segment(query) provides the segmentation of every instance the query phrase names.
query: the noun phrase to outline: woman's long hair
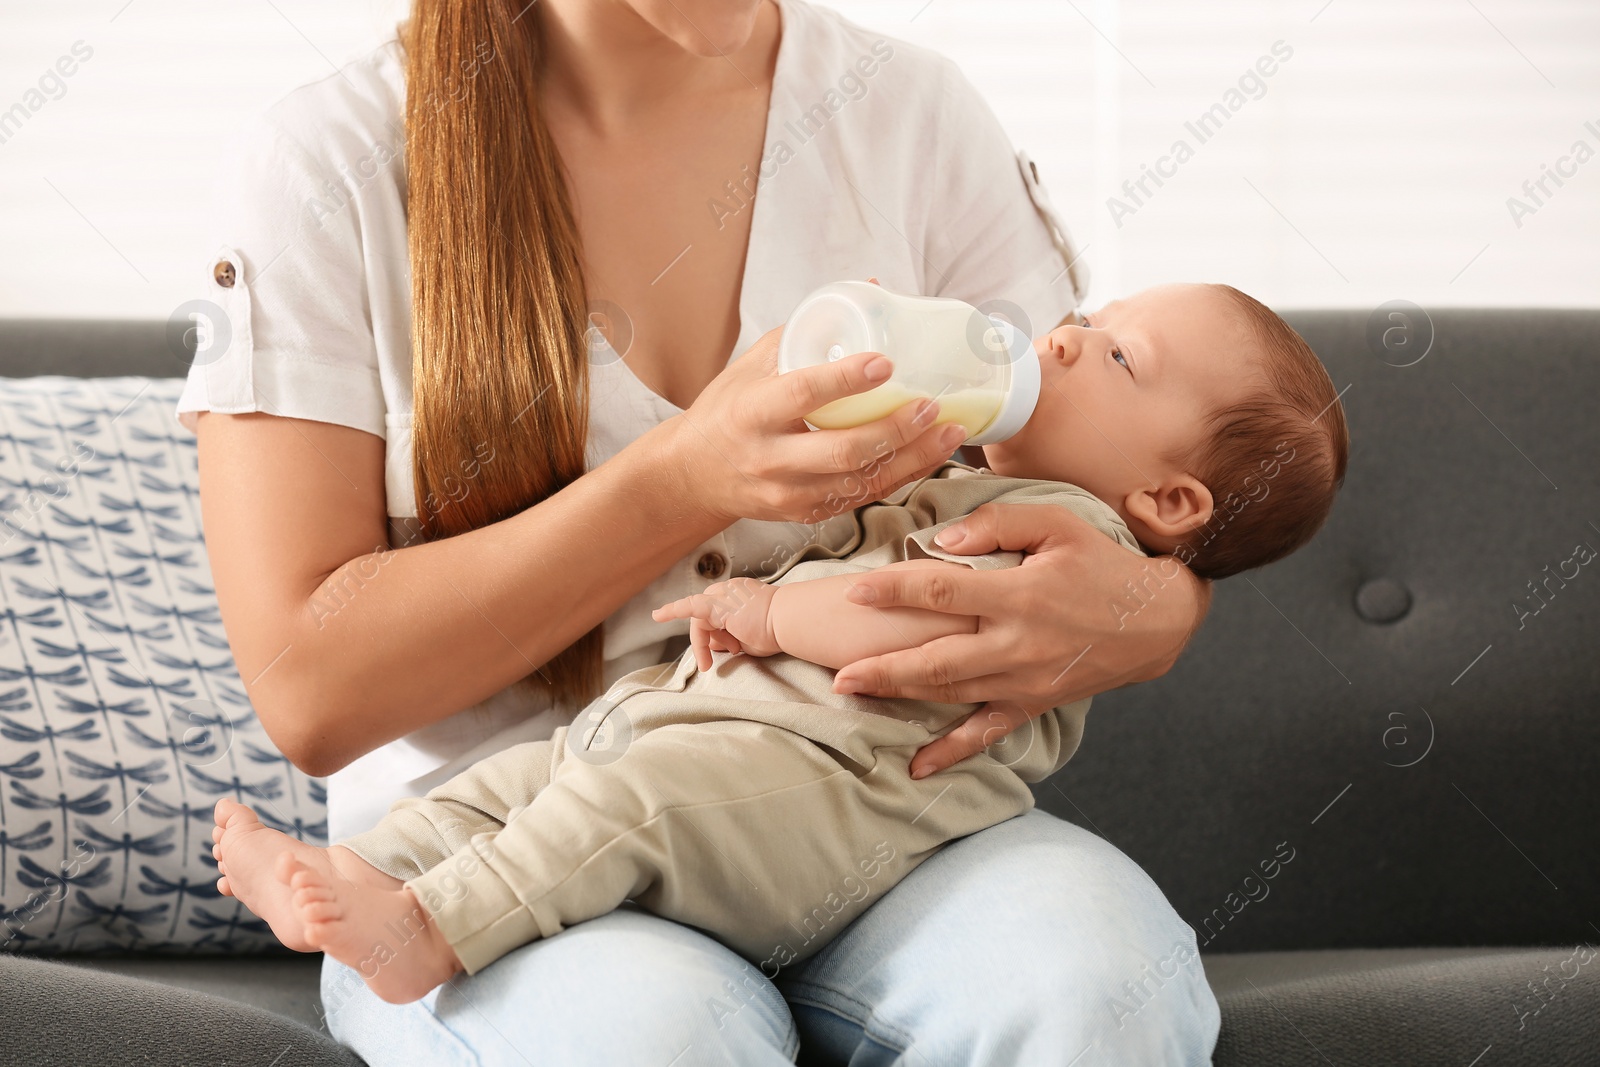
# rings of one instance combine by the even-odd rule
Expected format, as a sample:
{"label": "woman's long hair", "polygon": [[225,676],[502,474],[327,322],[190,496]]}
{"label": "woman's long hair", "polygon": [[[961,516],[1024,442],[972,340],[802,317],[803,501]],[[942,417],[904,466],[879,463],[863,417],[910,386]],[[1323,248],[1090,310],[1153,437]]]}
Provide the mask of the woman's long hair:
{"label": "woman's long hair", "polygon": [[[525,0],[415,0],[402,33],[407,75],[406,150],[414,392],[414,478],[421,535],[428,540],[453,536],[506,518],[546,498],[584,473],[588,415],[585,290],[580,245],[558,153],[541,112],[537,81],[542,42]],[[602,688],[602,626],[597,626],[521,680],[581,707]],[[567,605],[528,603],[526,611],[562,611]]]}

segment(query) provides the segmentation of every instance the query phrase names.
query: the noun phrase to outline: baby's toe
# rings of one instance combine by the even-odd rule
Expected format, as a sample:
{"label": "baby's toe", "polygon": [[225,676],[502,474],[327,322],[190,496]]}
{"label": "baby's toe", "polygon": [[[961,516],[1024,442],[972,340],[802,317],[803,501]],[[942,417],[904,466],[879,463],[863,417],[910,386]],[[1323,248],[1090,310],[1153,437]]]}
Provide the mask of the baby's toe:
{"label": "baby's toe", "polygon": [[289,849],[279,853],[274,859],[273,874],[279,882],[285,884],[292,884],[292,880],[298,872],[306,870],[305,866]]}
{"label": "baby's toe", "polygon": [[296,906],[308,905],[314,903],[335,900],[335,895],[330,887],[319,885],[296,886],[291,897]]}
{"label": "baby's toe", "polygon": [[324,924],[338,922],[343,918],[342,910],[337,902],[331,900],[313,902],[303,906],[297,905],[296,909],[303,922],[307,923]]}
{"label": "baby's toe", "polygon": [[259,824],[260,821],[252,809],[225,796],[219,800],[214,815],[217,823],[224,831],[252,823]]}
{"label": "baby's toe", "polygon": [[328,889],[328,880],[321,873],[314,870],[302,862],[296,860],[290,870],[290,875],[287,881],[291,888],[297,891],[313,889]]}

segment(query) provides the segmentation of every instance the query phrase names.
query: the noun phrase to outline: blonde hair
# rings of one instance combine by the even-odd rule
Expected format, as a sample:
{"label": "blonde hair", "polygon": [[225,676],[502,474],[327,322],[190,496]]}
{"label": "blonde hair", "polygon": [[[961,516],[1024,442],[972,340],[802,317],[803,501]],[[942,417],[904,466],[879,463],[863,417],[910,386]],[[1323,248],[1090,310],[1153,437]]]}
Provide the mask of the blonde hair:
{"label": "blonde hair", "polygon": [[[436,540],[495,523],[544,499],[584,474],[588,408],[586,301],[579,239],[557,149],[541,114],[537,80],[542,45],[536,17],[524,16],[527,0],[414,0],[409,21],[400,30],[406,58],[406,151],[408,231],[412,292],[414,482],[422,537]],[[601,689],[603,627],[598,625],[521,681],[581,706]],[[564,606],[529,603],[528,611],[560,611]]]}

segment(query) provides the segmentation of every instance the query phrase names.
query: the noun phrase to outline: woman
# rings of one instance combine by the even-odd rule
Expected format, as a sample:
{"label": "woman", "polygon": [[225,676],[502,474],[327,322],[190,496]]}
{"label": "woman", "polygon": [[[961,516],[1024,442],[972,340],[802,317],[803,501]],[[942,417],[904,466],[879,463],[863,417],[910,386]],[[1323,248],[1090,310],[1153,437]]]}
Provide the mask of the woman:
{"label": "woman", "polygon": [[[1075,307],[1072,275],[994,117],[949,62],[793,0],[417,0],[400,40],[283,100],[247,132],[221,179],[212,288],[230,336],[194,365],[177,412],[198,435],[207,541],[230,643],[263,725],[297,766],[329,777],[331,837],[366,828],[397,796],[424,791],[486,753],[551,732],[618,676],[680,652],[687,628],[653,623],[651,608],[844,530],[839,515],[933,470],[960,441],[911,404],[859,430],[807,432],[803,413],[875,384],[870,353],[777,379],[774,330],[804,293],[827,280],[874,275],[894,289],[1005,302],[1029,329],[1053,327]],[[1219,1026],[1189,931],[1138,867],[1100,839],[1036,811],[959,842],[920,867],[815,958],[769,977],[704,935],[629,907],[528,947],[410,1007],[387,1006],[330,960],[322,984],[330,1031],[371,1063],[752,1064],[811,1062],[1205,1062]],[[1166,670],[1203,613],[1206,590],[1186,574],[1117,630],[1107,610],[1137,561],[1062,512],[1012,507],[974,515],[962,551],[1019,548],[1033,553],[1021,583],[979,574],[917,585],[864,581],[880,602],[982,614],[984,631],[840,672],[860,692],[994,703],[919,756],[920,767],[942,768],[1000,738],[1036,711]]]}

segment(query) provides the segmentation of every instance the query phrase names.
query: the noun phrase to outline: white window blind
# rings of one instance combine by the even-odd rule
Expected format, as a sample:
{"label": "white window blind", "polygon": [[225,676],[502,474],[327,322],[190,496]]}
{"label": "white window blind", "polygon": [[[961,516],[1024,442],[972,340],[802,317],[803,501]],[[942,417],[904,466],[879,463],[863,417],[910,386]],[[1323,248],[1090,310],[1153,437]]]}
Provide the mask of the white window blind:
{"label": "white window blind", "polygon": [[[825,0],[859,22],[952,56],[989,100],[1016,144],[1033,156],[1092,271],[1092,304],[1165,280],[1226,280],[1277,306],[1371,307],[1397,297],[1424,305],[1596,305],[1600,299],[1600,6],[1586,0],[1407,0],[1221,0],[1207,5],[1167,0]],[[109,0],[10,8],[0,46],[0,316],[163,317],[193,293],[209,155],[236,120],[380,41],[404,13],[405,0],[248,0],[222,5],[164,0]]]}
{"label": "white window blind", "polygon": [[[830,0],[853,18],[950,54],[987,96],[1015,141],[1036,160],[1090,267],[1092,304],[1166,280],[1225,280],[1278,307],[1372,307],[1396,297],[1427,305],[1595,306],[1600,297],[1600,5],[1589,0],[1406,0],[1214,0],[1013,0],[988,4],[943,0]],[[1239,82],[1279,40],[1292,53],[1267,76]],[[1137,201],[1123,189],[1166,158],[1171,177],[1147,180]],[[1190,127],[1219,104],[1227,115],[1200,128],[1204,141]],[[1180,165],[1173,148],[1181,140],[1193,155]],[[1512,196],[1534,209],[1512,215]],[[1581,140],[1597,157],[1579,163]]]}

